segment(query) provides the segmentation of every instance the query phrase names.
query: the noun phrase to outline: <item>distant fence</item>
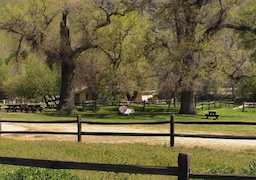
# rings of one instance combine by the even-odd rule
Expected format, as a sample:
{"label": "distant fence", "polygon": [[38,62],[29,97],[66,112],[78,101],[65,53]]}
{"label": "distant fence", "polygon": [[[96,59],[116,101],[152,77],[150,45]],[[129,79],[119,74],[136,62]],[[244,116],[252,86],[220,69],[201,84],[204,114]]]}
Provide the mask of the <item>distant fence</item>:
{"label": "distant fence", "polygon": [[129,165],[113,164],[109,164],[89,163],[79,162],[61,161],[57,161],[37,159],[18,158],[10,157],[0,157],[0,164],[11,165],[23,166],[32,167],[46,168],[55,169],[65,169],[82,170],[103,171],[107,172],[124,173],[143,174],[158,175],[163,175],[174,176],[178,177],[178,180],[187,180],[196,178],[199,179],[210,179],[233,180],[244,180],[255,179],[256,176],[228,175],[203,174],[197,174],[191,173],[191,154],[184,154],[180,153],[178,156],[178,167],[149,166]]}
{"label": "distant fence", "polygon": [[[128,106],[137,105],[143,106],[142,107],[144,111],[147,106],[151,106],[151,107],[155,105],[160,106],[158,105],[165,106],[166,106],[169,110],[172,102],[171,100],[155,100],[153,101],[122,101],[118,102],[96,101],[88,101],[77,103],[75,104],[84,107],[92,107],[94,110],[98,108],[96,107],[103,106],[120,106],[124,105]],[[176,107],[176,103],[173,102],[173,106]]]}
{"label": "distant fence", "polygon": [[243,111],[245,111],[245,108],[256,108],[256,102],[243,102]]}
{"label": "distant fence", "polygon": [[223,107],[230,107],[230,106],[234,107],[235,105],[234,101],[203,101],[198,103],[200,104],[198,105],[201,105],[197,108],[201,108],[203,111],[205,107],[206,108],[209,110],[212,108],[216,108],[217,106],[221,107],[225,106]]}

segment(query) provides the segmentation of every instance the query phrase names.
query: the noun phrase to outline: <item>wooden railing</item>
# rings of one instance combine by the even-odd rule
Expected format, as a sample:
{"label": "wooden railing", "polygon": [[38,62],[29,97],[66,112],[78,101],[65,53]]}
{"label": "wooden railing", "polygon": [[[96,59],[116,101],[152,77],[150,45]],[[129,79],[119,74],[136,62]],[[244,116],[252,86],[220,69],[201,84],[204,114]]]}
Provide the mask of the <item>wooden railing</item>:
{"label": "wooden railing", "polygon": [[55,169],[66,169],[85,170],[100,171],[120,173],[148,174],[153,175],[163,175],[174,176],[178,177],[178,180],[189,180],[190,178],[205,179],[210,179],[233,180],[246,180],[255,179],[256,176],[234,175],[225,175],[203,174],[199,174],[191,173],[191,154],[184,154],[180,153],[178,156],[178,167],[149,166],[129,165],[113,164],[109,164],[89,163],[79,162],[61,161],[57,161],[37,159],[18,158],[10,157],[0,157],[0,164],[11,165],[23,166],[32,167],[46,168]]}
{"label": "wooden railing", "polygon": [[[47,135],[45,134],[58,135],[76,135],[77,137],[77,141],[80,142],[82,141],[82,137],[83,135],[92,136],[143,136],[150,137],[154,136],[155,137],[164,136],[171,137],[171,133],[134,133],[114,132],[82,132],[82,124],[106,125],[152,125],[167,124],[171,124],[170,121],[154,122],[128,123],[122,122],[124,123],[108,122],[100,122],[86,121],[82,121],[82,117],[80,114],[78,117],[77,115],[77,120],[47,121],[23,121],[5,120],[1,120],[1,116],[0,119],[0,137],[2,133],[3,134],[42,134]],[[77,125],[77,132],[62,132],[42,131],[2,131],[1,128],[1,122],[10,123],[25,123],[52,124],[68,124],[76,123]]]}
{"label": "wooden railing", "polygon": [[256,122],[237,122],[227,121],[219,122],[217,121],[213,122],[209,121],[205,122],[199,121],[191,121],[175,122],[173,117],[173,119],[171,119],[171,126],[170,124],[171,133],[170,131],[171,136],[170,141],[171,139],[171,147],[173,147],[175,143],[175,141],[174,137],[181,137],[200,138],[206,138],[225,139],[236,139],[252,140],[256,140],[256,136],[243,136],[225,135],[219,135],[201,134],[177,134],[173,131],[175,131],[175,124],[181,124],[186,125],[190,124],[199,125],[256,125]]}
{"label": "wooden railing", "polygon": [[[256,122],[196,122],[192,121],[188,122],[175,122],[175,116],[171,115],[170,121],[158,122],[127,123],[114,123],[85,121],[81,121],[82,117],[78,115],[77,120],[65,121],[17,121],[3,120],[2,121],[0,117],[0,135],[9,133],[14,134],[46,134],[77,135],[78,142],[82,142],[82,135],[110,136],[170,136],[170,144],[172,148],[174,145],[174,137],[185,137],[208,138],[235,139],[256,139],[256,136],[238,136],[216,135],[209,135],[187,134],[174,134],[174,124],[199,124],[224,125],[222,124],[231,125],[256,125]],[[63,169],[73,169],[90,170],[99,171],[118,172],[129,173],[148,174],[163,175],[178,176],[178,180],[188,180],[189,178],[206,179],[221,179],[226,180],[230,179],[234,180],[238,179],[243,180],[256,179],[256,176],[247,176],[225,175],[221,175],[199,174],[190,173],[190,155],[184,154],[180,154],[178,162],[179,162],[179,167],[161,167],[143,166],[123,165],[107,164],[85,163],[58,161],[41,160],[7,157],[0,157],[0,164],[4,164],[26,166],[46,168]],[[105,132],[82,132],[82,123],[98,125],[115,125],[148,124],[146,125],[165,124],[170,123],[170,133],[127,133]],[[55,123],[59,124],[66,123],[77,123],[77,132],[65,132],[33,131],[1,131],[1,122],[18,123]]]}
{"label": "wooden railing", "polygon": [[[48,135],[46,134],[55,135],[77,135],[77,142],[82,142],[82,136],[126,136],[149,137],[170,137],[170,146],[174,148],[175,142],[175,137],[205,138],[226,139],[235,139],[256,140],[256,136],[245,136],[223,135],[201,134],[189,134],[175,133],[175,124],[192,125],[190,124],[199,125],[256,125],[256,122],[239,122],[225,121],[227,122],[209,121],[204,122],[202,121],[175,121],[175,115],[171,115],[170,121],[153,122],[136,122],[132,123],[120,122],[119,123],[115,122],[102,122],[86,121],[82,121],[82,116],[78,115],[77,120],[55,121],[21,121],[5,120],[1,120],[0,116],[0,137],[2,133],[3,134],[41,134]],[[103,125],[153,125],[166,124],[170,124],[170,133],[140,133],[118,132],[82,132],[82,124]],[[1,131],[1,122],[14,123],[29,123],[56,124],[60,124],[77,123],[77,132],[63,132],[41,131]]]}

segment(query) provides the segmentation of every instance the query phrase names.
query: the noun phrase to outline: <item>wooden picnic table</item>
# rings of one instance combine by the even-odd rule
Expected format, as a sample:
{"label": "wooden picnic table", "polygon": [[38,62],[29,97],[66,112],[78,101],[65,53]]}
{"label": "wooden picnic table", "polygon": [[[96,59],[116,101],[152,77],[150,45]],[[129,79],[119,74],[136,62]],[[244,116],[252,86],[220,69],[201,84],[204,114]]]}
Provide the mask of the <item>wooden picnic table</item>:
{"label": "wooden picnic table", "polygon": [[24,110],[27,114],[30,110],[32,113],[36,113],[37,110],[41,112],[42,112],[43,108],[42,109],[41,105],[27,104],[11,104],[6,106],[8,107],[6,108],[5,108],[8,113],[11,109],[12,112],[17,112],[19,109],[22,113]]}
{"label": "wooden picnic table", "polygon": [[17,109],[18,111],[21,106],[20,104],[10,104],[6,106],[8,107],[4,109],[7,111],[5,112],[9,112],[11,110],[13,112],[17,112]]}
{"label": "wooden picnic table", "polygon": [[216,114],[216,111],[208,111],[208,114],[205,114],[207,120],[209,116],[210,117],[215,117],[217,120],[219,116],[220,115]]}

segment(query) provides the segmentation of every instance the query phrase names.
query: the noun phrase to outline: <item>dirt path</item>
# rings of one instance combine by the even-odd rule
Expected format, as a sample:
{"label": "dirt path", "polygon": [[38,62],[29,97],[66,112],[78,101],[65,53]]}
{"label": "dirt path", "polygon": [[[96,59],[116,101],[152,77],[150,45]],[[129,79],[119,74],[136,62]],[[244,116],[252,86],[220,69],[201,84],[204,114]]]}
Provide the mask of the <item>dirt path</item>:
{"label": "dirt path", "polygon": [[[256,140],[229,140],[194,138],[183,138],[175,137],[175,146],[198,147],[205,147],[223,149],[236,150],[249,148],[256,149]],[[170,141],[169,137],[118,137],[108,136],[104,137],[96,136],[83,136],[82,139],[83,142],[98,143],[136,143],[159,144],[165,144],[169,145]],[[72,125],[68,124],[62,124],[62,126],[59,125],[57,126],[53,124],[14,124],[2,123],[2,131],[48,131],[73,132],[77,132],[77,128],[75,124]],[[149,133],[169,133],[168,129],[167,131],[153,130],[145,127],[131,126],[130,127],[124,126],[113,126],[91,125],[83,124],[82,131],[85,132],[112,132]],[[69,141],[76,141],[78,138],[74,135],[33,135],[11,134],[5,134],[1,137],[22,140],[46,140]]]}

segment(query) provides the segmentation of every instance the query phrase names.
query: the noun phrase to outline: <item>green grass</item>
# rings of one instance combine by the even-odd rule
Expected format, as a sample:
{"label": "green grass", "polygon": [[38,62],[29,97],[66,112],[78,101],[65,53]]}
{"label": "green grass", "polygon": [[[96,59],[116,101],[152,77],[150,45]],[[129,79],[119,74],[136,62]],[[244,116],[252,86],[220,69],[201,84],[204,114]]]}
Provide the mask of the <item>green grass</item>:
{"label": "green grass", "polygon": [[[106,144],[66,142],[46,141],[23,141],[11,140],[2,138],[0,141],[0,156],[22,157],[44,159],[54,160],[92,162],[97,163],[105,163],[138,165],[159,166],[177,166],[177,161],[178,153],[188,153],[192,154],[192,172],[197,173],[224,171],[231,170],[236,174],[244,174],[242,168],[248,165],[248,163],[255,159],[256,149],[236,150],[238,151],[223,149],[211,149],[199,147],[191,148],[181,146],[172,148],[167,145],[127,144]],[[178,115],[178,108],[167,110],[166,107],[148,107],[142,112],[142,107],[138,106],[133,107],[136,111],[135,115],[127,116],[119,116],[117,111],[118,107],[113,107],[101,107],[94,111],[90,108],[80,109],[73,116],[68,116],[66,113],[49,111],[44,110],[42,114],[38,113],[7,113],[3,110],[1,110],[2,119],[15,120],[43,120],[47,121],[54,120],[70,120],[75,119],[78,114],[83,115],[83,120],[107,122],[135,122],[158,121],[169,121],[171,113],[176,115],[176,121],[213,121],[204,119],[204,115],[209,110],[198,110],[198,115]],[[175,131],[180,132],[212,133],[216,134],[221,133],[238,135],[241,134],[250,134],[254,135],[256,131],[254,126],[235,126],[205,125],[177,125]],[[73,171],[67,171],[83,179],[126,179],[130,180],[141,179],[170,179],[170,177],[166,176],[135,175],[131,174],[84,171]],[[219,121],[247,121],[256,122],[256,109],[247,109],[243,113],[241,109],[235,111],[228,107],[215,109],[220,116]],[[169,130],[169,125],[146,126],[144,124],[142,128],[161,129]],[[6,170],[18,168],[11,166],[0,166]]]}
{"label": "green grass", "polygon": [[[2,119],[7,120],[42,120],[46,121],[57,120],[75,120],[77,115],[82,115],[82,120],[85,121],[113,122],[146,122],[165,121],[169,121],[172,114],[175,114],[175,121],[229,121],[256,122],[256,109],[252,108],[247,108],[243,113],[242,109],[234,110],[231,108],[226,107],[220,108],[215,109],[220,116],[218,120],[213,120],[213,118],[205,119],[205,115],[209,110],[204,110],[198,109],[198,115],[186,115],[178,114],[179,108],[172,108],[168,111],[167,106],[154,106],[146,107],[144,112],[142,106],[136,106],[128,107],[135,109],[136,113],[132,115],[128,116],[122,116],[118,115],[118,106],[108,106],[106,107],[100,107],[95,111],[92,110],[92,108],[78,108],[78,111],[74,115],[70,116],[63,112],[57,112],[50,110],[43,110],[43,113],[34,113],[36,114],[28,113],[7,113],[3,110],[4,106],[1,111]],[[175,133],[208,133],[212,134],[245,135],[252,135],[256,134],[256,126],[242,125],[185,125],[175,124]],[[139,127],[153,129],[157,129],[169,131],[169,124],[164,125],[159,125],[155,126],[145,125]]]}
{"label": "green grass", "polygon": [[[242,174],[242,168],[255,158],[256,150],[252,150],[230,151],[210,149],[197,147],[193,148],[179,147],[171,148],[167,146],[139,144],[94,144],[70,142],[40,141],[20,141],[4,139],[0,139],[0,156],[22,157],[29,158],[69,161],[88,162],[99,163],[122,164],[137,165],[160,166],[172,166],[177,167],[177,158],[179,153],[188,153],[192,154],[192,172],[197,173],[202,173],[207,172],[213,168],[225,166],[234,168],[234,174]],[[68,171],[82,179],[148,179],[171,179],[167,176],[138,175],[119,173],[112,173],[88,171],[77,171],[74,170]],[[17,167],[9,166],[0,166],[0,170],[2,168],[9,170]]]}

